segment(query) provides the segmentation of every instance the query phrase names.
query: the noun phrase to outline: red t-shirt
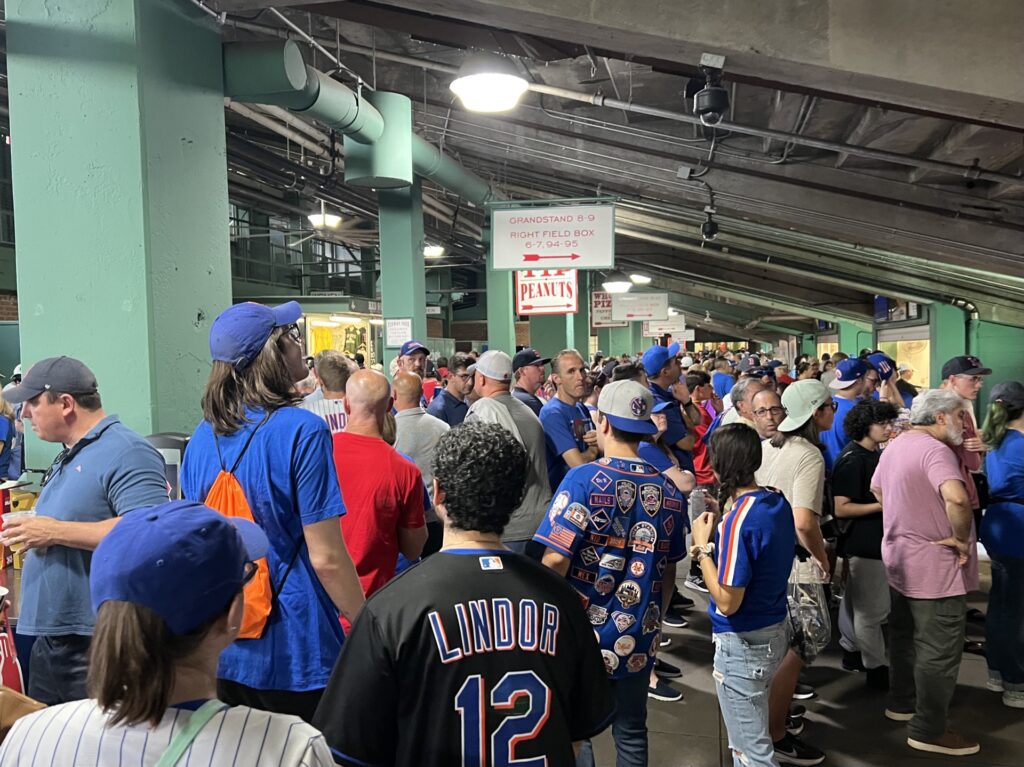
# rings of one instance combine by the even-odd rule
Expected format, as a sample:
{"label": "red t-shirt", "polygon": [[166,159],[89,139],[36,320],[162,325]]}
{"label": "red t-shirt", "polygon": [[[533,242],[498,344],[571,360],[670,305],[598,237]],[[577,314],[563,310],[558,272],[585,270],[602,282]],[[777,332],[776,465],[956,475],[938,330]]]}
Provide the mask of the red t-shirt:
{"label": "red t-shirt", "polygon": [[702,421],[694,427],[695,437],[693,456],[697,484],[702,486],[716,483],[710,462],[708,446],[705,442],[705,436],[714,418],[704,406],[698,406]]}
{"label": "red t-shirt", "polygon": [[398,553],[398,528],[410,529],[424,526],[424,484],[420,470],[381,439],[344,432],[333,434],[333,456],[347,513],[341,519],[341,526],[346,545],[356,566],[364,592],[369,596],[390,580],[395,575]]}

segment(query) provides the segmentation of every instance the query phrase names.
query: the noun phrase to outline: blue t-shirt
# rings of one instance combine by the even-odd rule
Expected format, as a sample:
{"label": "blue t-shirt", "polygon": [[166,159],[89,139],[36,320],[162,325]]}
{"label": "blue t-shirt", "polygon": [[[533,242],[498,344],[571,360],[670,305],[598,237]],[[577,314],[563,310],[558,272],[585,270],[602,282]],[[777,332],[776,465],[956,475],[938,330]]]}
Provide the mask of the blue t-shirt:
{"label": "blue t-shirt", "polygon": [[[333,461],[331,435],[325,421],[309,411],[291,406],[278,409],[259,427],[235,474],[244,491],[254,517],[271,542],[268,558],[272,583],[279,592],[262,638],[236,641],[221,654],[217,677],[258,689],[306,691],[325,687],[344,640],[337,611],[312,568],[304,538],[303,526],[343,516],[345,509]],[[211,425],[205,421],[198,426],[185,452],[181,473],[182,491],[189,500],[204,501],[221,468]],[[250,422],[232,435],[217,437],[225,468],[230,469],[251,433],[264,417],[263,410],[247,410]],[[284,572],[299,551],[286,580]]]}
{"label": "blue t-shirt", "polygon": [[[142,437],[111,415],[104,418],[67,452],[62,461],[56,465],[35,506],[36,514],[63,521],[100,522],[142,508],[168,502],[168,488],[164,462],[158,451]],[[95,619],[91,606],[89,583],[92,551],[52,544],[44,548],[30,549],[25,555],[22,576],[21,610],[17,629],[20,634],[39,636],[92,635]]]}
{"label": "blue t-shirt", "polygon": [[669,407],[662,411],[666,418],[667,428],[662,437],[663,444],[669,446],[677,460],[681,469],[695,472],[692,452],[677,448],[676,443],[687,436],[688,430],[684,421],[678,401],[673,396],[672,392],[652,383],[649,387],[652,393],[655,404],[666,402],[673,403],[674,407]]}
{"label": "blue t-shirt", "polygon": [[464,421],[469,408],[467,403],[460,401],[442,388],[436,394],[426,409],[429,414],[438,418],[453,427],[460,425]]}
{"label": "blue t-shirt", "polygon": [[716,372],[712,373],[712,383],[715,394],[720,398],[724,398],[731,390],[735,382],[734,376],[723,372]]}
{"label": "blue t-shirt", "polygon": [[6,478],[10,469],[11,457],[11,451],[13,439],[15,433],[13,421],[7,418],[0,417],[0,444],[2,444],[2,452],[0,452],[0,478]]}
{"label": "blue t-shirt", "polygon": [[788,580],[792,567],[796,542],[795,524],[791,507],[781,493],[767,489],[760,489],[739,497],[716,529],[714,558],[718,571],[718,581],[721,585],[745,588],[744,596],[739,609],[728,617],[719,612],[713,598],[708,607],[714,633],[754,631],[780,622],[787,617]]}
{"label": "blue t-shirt", "polygon": [[588,448],[581,435],[596,428],[587,410],[582,404],[568,405],[555,396],[541,408],[540,419],[545,437],[548,477],[553,492],[570,469],[561,454],[575,447],[585,453]]}
{"label": "blue t-shirt", "polygon": [[981,524],[980,538],[988,551],[999,556],[1019,558],[1024,558],[1024,433],[1009,429],[998,447],[987,454],[985,464],[989,485],[990,500]]}
{"label": "blue t-shirt", "polygon": [[648,671],[656,653],[661,616],[662,582],[666,566],[685,557],[682,495],[654,467],[639,459],[605,458],[569,470],[561,484],[533,539],[571,559],[567,580],[579,594],[591,624],[595,628],[608,673],[613,679]]}
{"label": "blue t-shirt", "polygon": [[826,463],[826,471],[830,472],[843,449],[850,440],[847,437],[843,423],[846,416],[855,405],[861,401],[861,397],[850,399],[839,396],[834,396],[833,401],[837,404],[832,429],[820,433],[820,439],[825,448],[824,456]]}

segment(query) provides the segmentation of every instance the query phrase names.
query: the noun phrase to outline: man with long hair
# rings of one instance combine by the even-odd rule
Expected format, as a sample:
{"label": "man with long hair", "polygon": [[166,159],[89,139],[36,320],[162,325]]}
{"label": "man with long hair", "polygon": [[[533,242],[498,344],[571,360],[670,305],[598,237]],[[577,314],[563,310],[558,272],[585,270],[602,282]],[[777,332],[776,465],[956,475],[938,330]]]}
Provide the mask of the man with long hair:
{"label": "man with long hair", "polygon": [[203,420],[193,434],[180,473],[185,498],[204,502],[222,470],[230,472],[241,486],[254,518],[267,534],[271,544],[267,559],[273,598],[265,628],[258,638],[239,640],[226,649],[220,658],[218,695],[223,701],[311,718],[344,639],[337,612],[353,621],[365,598],[338,522],[345,510],[332,458],[330,431],[322,418],[295,406],[299,400],[292,385],[307,375],[299,329],[300,307],[295,301],[271,308],[250,302],[229,307],[213,323],[209,340],[213,365],[202,399]]}

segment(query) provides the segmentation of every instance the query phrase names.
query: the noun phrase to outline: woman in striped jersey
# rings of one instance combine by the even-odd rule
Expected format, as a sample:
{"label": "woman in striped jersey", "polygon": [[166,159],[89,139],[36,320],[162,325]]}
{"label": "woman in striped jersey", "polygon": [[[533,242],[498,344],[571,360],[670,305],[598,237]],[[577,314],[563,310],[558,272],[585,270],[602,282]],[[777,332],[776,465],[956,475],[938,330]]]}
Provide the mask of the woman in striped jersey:
{"label": "woman in striped jersey", "polygon": [[243,610],[242,588],[255,571],[254,560],[267,556],[267,536],[254,523],[226,517],[201,504],[186,501],[172,502],[126,514],[95,551],[90,577],[91,600],[97,613],[87,684],[91,698],[46,708],[17,721],[0,748],[0,766],[15,767],[43,764],[83,767],[129,764],[147,767],[182,764],[207,767],[220,765],[329,767],[335,763],[321,733],[297,717],[267,712],[243,706],[231,707],[217,699],[217,664],[220,653],[236,639]]}
{"label": "woman in striped jersey", "polygon": [[753,476],[762,459],[759,434],[743,423],[720,427],[711,437],[710,452],[713,472],[731,506],[716,530],[714,514],[706,512],[693,522],[691,555],[699,565],[710,596],[709,610],[716,648],[713,673],[720,705],[736,767],[775,767],[774,749],[769,730],[769,690],[773,676],[788,649],[787,584],[797,537],[791,508],[782,493],[757,486]]}

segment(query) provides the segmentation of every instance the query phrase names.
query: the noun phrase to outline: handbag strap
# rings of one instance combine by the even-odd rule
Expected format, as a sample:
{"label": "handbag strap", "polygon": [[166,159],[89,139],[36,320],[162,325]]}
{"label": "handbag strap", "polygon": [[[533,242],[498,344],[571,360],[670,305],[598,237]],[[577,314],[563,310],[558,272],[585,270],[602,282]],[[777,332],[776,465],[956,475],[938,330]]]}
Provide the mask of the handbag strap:
{"label": "handbag strap", "polygon": [[156,764],[156,767],[174,767],[210,719],[228,707],[226,703],[212,698],[193,713],[188,723],[169,744]]}

